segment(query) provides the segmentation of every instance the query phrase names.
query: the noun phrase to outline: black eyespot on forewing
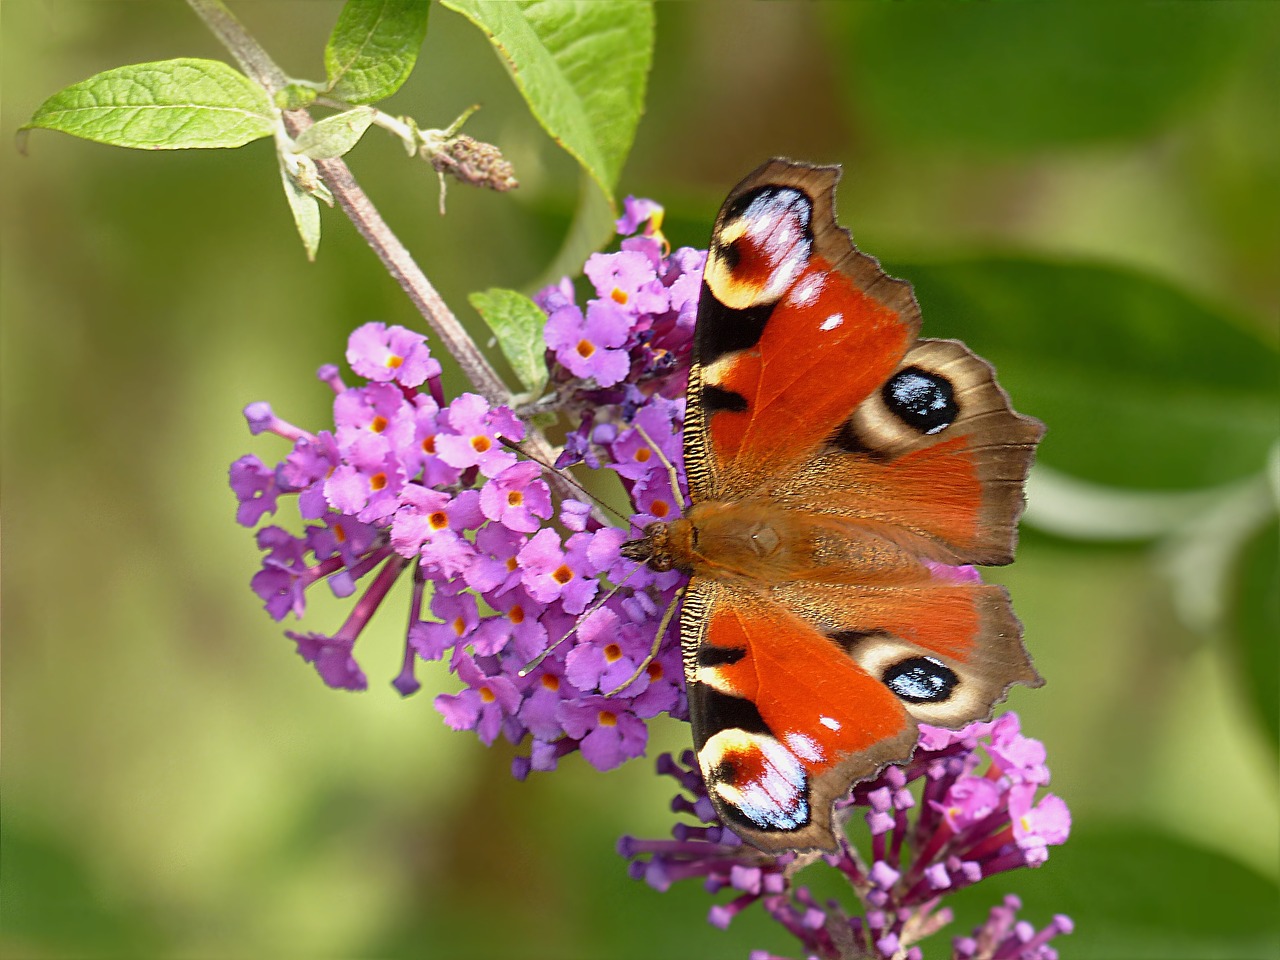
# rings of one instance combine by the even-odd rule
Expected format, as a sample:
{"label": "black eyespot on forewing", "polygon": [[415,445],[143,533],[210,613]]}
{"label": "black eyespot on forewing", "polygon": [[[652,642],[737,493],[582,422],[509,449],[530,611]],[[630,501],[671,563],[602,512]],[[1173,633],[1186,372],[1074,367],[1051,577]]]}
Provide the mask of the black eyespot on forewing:
{"label": "black eyespot on forewing", "polygon": [[928,657],[913,657],[899,662],[888,668],[881,678],[894,694],[903,700],[913,703],[937,703],[948,700],[959,680],[954,671],[939,661]]}
{"label": "black eyespot on forewing", "polygon": [[704,384],[702,391],[703,410],[709,415],[718,411],[745,412],[748,408],[747,399],[737,392],[728,390],[709,384]]}
{"label": "black eyespot on forewing", "polygon": [[721,730],[737,728],[750,733],[772,733],[753,702],[749,700],[723,693],[704,684],[699,684],[697,693],[705,720],[702,741],[696,745],[700,749],[704,741]]}
{"label": "black eyespot on forewing", "polygon": [[704,643],[698,647],[696,656],[698,665],[702,667],[717,667],[731,665],[740,661],[746,656],[746,650],[742,648],[722,647]]}
{"label": "black eyespot on forewing", "polygon": [[914,366],[901,369],[882,387],[882,397],[886,407],[904,423],[924,434],[935,434],[949,426],[958,416],[959,410],[950,381],[939,375]]}
{"label": "black eyespot on forewing", "polygon": [[704,282],[695,332],[694,356],[697,362],[707,366],[725,354],[751,348],[757,344],[772,313],[774,304],[766,302],[741,309],[730,308],[716,299],[709,286]]}

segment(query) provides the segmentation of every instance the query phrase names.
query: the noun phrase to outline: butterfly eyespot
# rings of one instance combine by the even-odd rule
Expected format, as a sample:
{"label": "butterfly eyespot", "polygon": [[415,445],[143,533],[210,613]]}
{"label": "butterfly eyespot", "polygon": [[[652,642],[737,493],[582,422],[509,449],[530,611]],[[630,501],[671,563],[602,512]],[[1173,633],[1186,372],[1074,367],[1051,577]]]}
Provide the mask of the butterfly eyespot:
{"label": "butterfly eyespot", "polygon": [[748,405],[745,397],[735,391],[727,390],[710,383],[704,383],[702,390],[702,399],[704,410],[708,414],[724,411],[739,413],[747,411]]}
{"label": "butterfly eyespot", "polygon": [[928,657],[913,657],[899,662],[886,670],[882,677],[883,681],[897,697],[911,703],[937,703],[949,699],[958,681],[957,674],[938,660]]}
{"label": "butterfly eyespot", "polygon": [[927,435],[938,433],[954,422],[959,413],[950,381],[940,375],[927,372],[917,367],[908,367],[895,374],[883,387],[882,396],[886,407],[903,422]]}
{"label": "butterfly eyespot", "polygon": [[795,830],[809,822],[808,779],[803,764],[773,736],[731,728],[720,731],[708,739],[697,755],[710,794],[719,800],[732,826],[734,821],[752,829]]}

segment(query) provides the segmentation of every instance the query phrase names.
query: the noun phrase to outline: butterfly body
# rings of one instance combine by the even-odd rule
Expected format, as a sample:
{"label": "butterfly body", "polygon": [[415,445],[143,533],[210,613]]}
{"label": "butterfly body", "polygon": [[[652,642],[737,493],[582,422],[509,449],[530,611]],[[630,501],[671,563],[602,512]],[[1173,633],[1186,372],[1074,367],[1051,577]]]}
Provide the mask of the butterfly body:
{"label": "butterfly body", "polygon": [[681,639],[695,748],[710,797],[726,824],[764,851],[835,847],[832,806],[853,784],[911,756],[920,721],[953,728],[986,716],[1012,683],[1038,684],[1004,588],[982,583],[968,565],[1011,561],[1025,477],[1043,427],[1013,412],[989,365],[955,341],[919,339],[920,314],[909,285],[886,276],[836,224],[833,203],[838,169],[772,160],[747,177],[729,195],[716,222],[704,275],[687,396],[684,449],[691,504],[681,519],[650,525],[623,553],[658,570],[679,569],[690,575],[681,614]]}
{"label": "butterfly body", "polygon": [[829,516],[817,512],[780,508],[775,497],[730,502],[703,502],[693,505],[686,517],[664,524],[651,524],[638,556],[658,570],[675,569],[713,579],[765,586],[794,581],[836,583],[898,583],[929,580],[930,572],[909,547],[895,541],[899,533],[891,526]]}

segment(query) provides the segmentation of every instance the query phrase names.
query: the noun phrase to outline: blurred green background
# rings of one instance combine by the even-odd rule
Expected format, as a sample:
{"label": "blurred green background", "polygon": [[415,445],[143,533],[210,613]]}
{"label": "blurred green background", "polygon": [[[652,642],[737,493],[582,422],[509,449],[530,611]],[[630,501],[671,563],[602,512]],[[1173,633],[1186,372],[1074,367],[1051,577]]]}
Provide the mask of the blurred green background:
{"label": "blurred green background", "polygon": [[[927,335],[963,337],[997,364],[1018,408],[1049,423],[1018,564],[995,575],[1009,585],[1047,687],[1010,696],[1028,733],[1046,742],[1056,790],[1073,807],[1074,835],[1040,870],[983,883],[956,900],[965,927],[1012,889],[1037,926],[1063,911],[1078,922],[1061,955],[1085,958],[1275,958],[1278,904],[1276,403],[1280,297],[1280,9],[1276,4],[806,5],[660,4],[648,107],[619,190],[664,202],[672,241],[703,246],[720,199],[739,178],[771,154],[845,164],[838,211],[860,246],[918,285]],[[225,467],[248,450],[271,462],[285,451],[273,437],[249,438],[239,409],[260,398],[300,425],[323,424],[329,401],[313,370],[342,357],[348,330],[370,319],[421,327],[419,318],[344,218],[328,211],[318,263],[307,264],[293,231],[269,146],[163,155],[116,149],[36,130],[25,155],[0,149],[3,208],[3,845],[0,849],[0,954],[6,957],[744,957],[752,947],[794,952],[783,931],[749,911],[725,933],[704,923],[710,900],[695,884],[660,894],[630,881],[612,847],[618,834],[665,835],[669,790],[644,759],[602,776],[575,757],[554,774],[510,781],[510,749],[446,731],[430,700],[456,683],[428,668],[422,694],[403,702],[390,687],[404,627],[397,596],[359,644],[372,689],[356,696],[326,690],[246,587],[258,559],[250,534],[235,526]],[[556,251],[577,200],[577,169],[531,120],[484,37],[458,16],[436,8],[416,74],[385,108],[442,127],[475,100],[485,104],[467,131],[502,146],[523,184],[506,196],[453,187],[442,219],[433,174],[372,133],[349,159],[357,176],[454,309],[472,321],[465,294],[494,285],[531,289]],[[3,131],[7,137],[56,89],[124,62],[225,54],[184,5],[173,2],[3,2]],[[337,3],[258,2],[234,8],[288,72],[316,79]],[[316,594],[306,620],[315,630],[336,627],[343,607]],[[650,754],[684,747],[687,727],[655,723]]]}

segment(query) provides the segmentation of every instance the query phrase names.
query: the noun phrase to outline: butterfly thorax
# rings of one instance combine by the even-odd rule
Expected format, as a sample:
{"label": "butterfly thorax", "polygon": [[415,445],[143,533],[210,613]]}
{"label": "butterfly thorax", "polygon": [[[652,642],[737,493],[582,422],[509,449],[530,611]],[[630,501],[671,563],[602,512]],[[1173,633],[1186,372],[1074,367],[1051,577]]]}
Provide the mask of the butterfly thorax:
{"label": "butterfly thorax", "polygon": [[673,569],[721,580],[753,580],[765,585],[794,581],[817,581],[835,583],[902,583],[928,578],[928,571],[914,555],[879,525],[816,512],[783,508],[765,498],[732,502],[705,501],[692,506],[686,516],[670,522],[648,524],[641,539],[624,544],[623,555],[661,571]]}

